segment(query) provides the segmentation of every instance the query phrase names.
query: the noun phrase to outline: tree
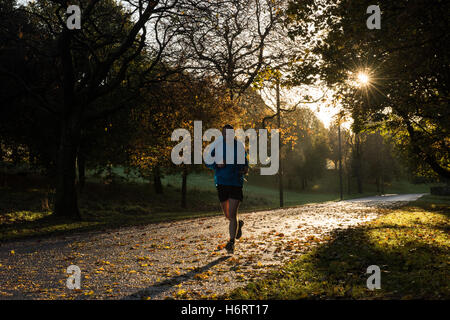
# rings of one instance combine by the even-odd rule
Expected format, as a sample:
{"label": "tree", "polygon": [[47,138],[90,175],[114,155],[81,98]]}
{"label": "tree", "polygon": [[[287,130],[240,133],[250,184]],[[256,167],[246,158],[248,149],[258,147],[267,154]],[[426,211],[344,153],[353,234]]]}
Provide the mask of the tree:
{"label": "tree", "polygon": [[[383,124],[393,133],[406,133],[410,150],[419,156],[418,160],[429,167],[443,179],[450,179],[449,131],[450,127],[448,103],[450,96],[448,87],[450,71],[448,51],[449,33],[448,35],[449,22],[448,17],[449,3],[444,1],[432,2],[421,0],[405,1],[382,1],[378,2],[382,12],[382,24],[380,30],[370,30],[365,26],[367,1],[311,1],[291,2],[290,13],[293,18],[292,33],[298,35],[305,33],[308,25],[312,25],[319,36],[316,44],[312,49],[317,58],[316,62],[308,65],[330,85],[338,87],[339,94],[343,99],[343,104],[351,113],[355,121],[354,129],[357,134],[366,125]],[[349,84],[359,72],[366,72],[369,77],[369,85],[356,87]]]}
{"label": "tree", "polygon": [[282,129],[284,149],[283,154],[285,166],[285,175],[287,178],[288,187],[292,188],[298,186],[303,190],[308,189],[309,184],[321,176],[326,167],[326,161],[329,152],[329,148],[327,141],[326,129],[320,121],[309,108],[298,108],[290,112],[285,114],[283,118]]}
{"label": "tree", "polygon": [[279,59],[282,54],[280,50],[280,39],[277,35],[277,31],[282,22],[284,1],[276,0],[237,0],[211,1],[191,0],[186,3],[178,20],[182,34],[179,40],[181,45],[190,49],[190,53],[185,56],[185,64],[190,70],[213,76],[224,85],[231,100],[241,95],[254,81],[260,71],[275,60]]}
{"label": "tree", "polygon": [[32,23],[34,29],[30,33],[22,32],[15,44],[27,53],[22,55],[24,68],[30,70],[36,62],[47,60],[49,73],[45,79],[39,79],[45,86],[38,86],[4,63],[0,66],[0,75],[7,77],[25,92],[29,98],[34,100],[34,105],[44,110],[55,119],[58,129],[57,172],[56,195],[54,213],[61,216],[80,217],[78,207],[75,180],[76,175],[75,170],[82,130],[89,121],[103,117],[120,109],[129,107],[128,102],[129,96],[123,96],[111,106],[101,103],[102,99],[118,97],[120,88],[139,87],[138,83],[161,80],[162,75],[152,72],[164,56],[166,48],[176,32],[170,23],[172,10],[177,2],[169,0],[140,1],[134,0],[122,1],[126,7],[119,6],[114,0],[102,1],[78,1],[82,14],[81,30],[68,30],[64,17],[69,1],[50,1],[44,0],[15,9],[24,13]]}
{"label": "tree", "polygon": [[386,183],[391,182],[398,172],[398,162],[393,154],[392,145],[388,139],[384,139],[378,132],[368,134],[364,142],[364,151],[362,157],[364,163],[367,168],[365,171],[365,178],[376,185],[377,192],[384,195],[384,187]]}
{"label": "tree", "polygon": [[172,133],[175,129],[182,128],[193,131],[194,120],[202,121],[203,129],[221,127],[225,121],[232,123],[239,112],[240,108],[229,101],[223,88],[218,87],[209,79],[197,79],[189,73],[185,72],[169,77],[166,81],[141,90],[145,100],[139,107],[134,110],[134,121],[137,132],[134,138],[130,144],[131,166],[138,168],[145,179],[153,174],[155,190],[159,194],[162,190],[159,177],[165,172],[182,174],[182,206],[186,206],[187,178],[189,173],[197,169],[186,165],[177,167],[171,163],[171,150],[174,144],[170,139]]}
{"label": "tree", "polygon": [[[0,72],[0,143],[5,154],[12,152],[14,163],[27,161],[33,167],[43,167],[49,171],[54,162],[53,155],[56,141],[57,129],[53,122],[53,115],[49,113],[45,107],[35,103],[35,100],[24,92],[24,88],[16,82],[7,74]],[[28,84],[42,91],[46,83],[45,79],[51,76],[50,57],[34,62],[31,66],[30,59],[34,53],[33,49],[24,45],[25,38],[29,34],[36,34],[35,26],[29,20],[26,14],[16,9],[16,1],[10,0],[0,3],[0,36],[2,43],[0,50],[0,67],[5,68],[16,76],[27,80]]]}

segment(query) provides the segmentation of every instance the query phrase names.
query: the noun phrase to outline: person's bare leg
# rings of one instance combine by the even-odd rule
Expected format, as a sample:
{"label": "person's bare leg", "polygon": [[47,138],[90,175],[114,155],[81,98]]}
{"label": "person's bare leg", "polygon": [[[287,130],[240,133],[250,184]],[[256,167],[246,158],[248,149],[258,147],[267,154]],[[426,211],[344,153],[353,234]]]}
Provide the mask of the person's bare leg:
{"label": "person's bare leg", "polygon": [[229,201],[228,199],[225,201],[221,202],[222,209],[226,218],[229,219]]}
{"label": "person's bare leg", "polygon": [[238,208],[240,204],[240,201],[236,199],[229,199],[229,219],[230,223],[229,226],[230,240],[235,240],[237,232],[238,223],[237,216]]}

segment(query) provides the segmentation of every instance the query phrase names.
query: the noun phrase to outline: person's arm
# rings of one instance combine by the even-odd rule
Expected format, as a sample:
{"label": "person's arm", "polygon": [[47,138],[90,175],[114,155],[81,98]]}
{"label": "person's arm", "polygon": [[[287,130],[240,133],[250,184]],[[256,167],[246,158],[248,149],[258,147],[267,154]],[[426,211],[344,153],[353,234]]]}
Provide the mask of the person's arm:
{"label": "person's arm", "polygon": [[205,162],[206,167],[208,167],[210,169],[215,170],[216,168],[216,164],[214,163],[210,164],[206,164]]}

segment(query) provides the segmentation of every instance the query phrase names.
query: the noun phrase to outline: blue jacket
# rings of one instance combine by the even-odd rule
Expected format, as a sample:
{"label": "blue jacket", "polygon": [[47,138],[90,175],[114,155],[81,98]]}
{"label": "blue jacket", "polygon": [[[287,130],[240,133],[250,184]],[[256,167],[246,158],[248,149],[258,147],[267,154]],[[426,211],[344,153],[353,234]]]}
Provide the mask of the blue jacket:
{"label": "blue jacket", "polygon": [[[244,175],[239,172],[243,170],[248,166],[247,154],[245,153],[245,149],[241,142],[240,142],[235,139],[234,142],[234,163],[230,164],[226,163],[226,151],[227,143],[223,142],[215,145],[212,149],[210,153],[213,157],[215,156],[217,147],[223,146],[223,153],[222,153],[225,165],[225,167],[219,168],[215,162],[211,164],[206,164],[207,167],[214,170],[215,172],[214,178],[216,186],[219,185],[235,186],[242,187],[244,180]],[[245,164],[237,164],[238,146],[240,150],[243,150],[244,154]]]}

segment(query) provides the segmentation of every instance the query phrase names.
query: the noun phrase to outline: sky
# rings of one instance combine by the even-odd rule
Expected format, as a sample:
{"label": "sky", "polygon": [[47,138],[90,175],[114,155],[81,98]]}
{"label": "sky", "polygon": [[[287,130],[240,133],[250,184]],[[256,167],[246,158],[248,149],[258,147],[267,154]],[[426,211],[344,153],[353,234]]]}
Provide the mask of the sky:
{"label": "sky", "polygon": [[[327,129],[335,119],[335,116],[341,109],[337,103],[333,103],[333,92],[325,87],[312,87],[305,86],[301,87],[288,89],[282,89],[280,95],[285,104],[282,108],[290,109],[300,101],[304,101],[304,95],[306,94],[310,96],[310,101],[320,100],[318,102],[310,103],[302,103],[297,106],[302,107],[306,107],[313,111]],[[275,93],[273,91],[265,91],[261,92],[261,95],[266,104],[273,109],[275,108]],[[350,127],[350,123],[346,123],[342,125],[348,128]]]}

